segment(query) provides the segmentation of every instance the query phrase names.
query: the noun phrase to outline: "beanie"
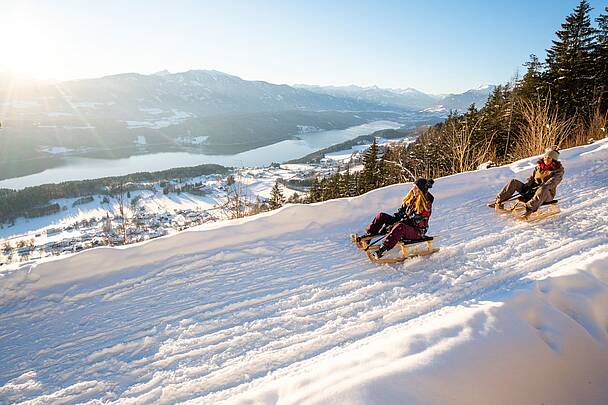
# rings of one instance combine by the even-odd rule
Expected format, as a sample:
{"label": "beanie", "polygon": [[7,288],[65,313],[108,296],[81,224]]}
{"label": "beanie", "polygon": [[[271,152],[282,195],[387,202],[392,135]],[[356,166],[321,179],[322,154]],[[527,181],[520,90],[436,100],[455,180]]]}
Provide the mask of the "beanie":
{"label": "beanie", "polygon": [[544,155],[545,157],[549,157],[552,159],[557,161],[559,158],[559,153],[557,149],[558,148],[552,147],[551,148],[547,148]]}
{"label": "beanie", "polygon": [[426,193],[433,185],[435,180],[431,179],[420,178],[416,180],[414,184],[422,191]]}

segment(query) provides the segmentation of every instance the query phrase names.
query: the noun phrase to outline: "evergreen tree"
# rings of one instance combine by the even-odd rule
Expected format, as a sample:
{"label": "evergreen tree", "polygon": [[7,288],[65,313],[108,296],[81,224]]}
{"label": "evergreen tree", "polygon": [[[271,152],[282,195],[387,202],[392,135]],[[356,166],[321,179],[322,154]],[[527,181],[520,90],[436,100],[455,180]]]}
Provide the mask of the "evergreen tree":
{"label": "evergreen tree", "polygon": [[281,187],[278,181],[276,181],[272,189],[271,188],[271,193],[269,203],[269,208],[272,210],[282,207],[285,203],[285,197],[284,197],[282,192]]}
{"label": "evergreen tree", "polygon": [[352,193],[351,195],[351,189],[352,177],[350,173],[350,161],[347,165],[345,172],[341,175],[340,180],[339,191],[340,197],[349,197],[353,195]]}
{"label": "evergreen tree", "polygon": [[378,160],[378,147],[375,137],[372,144],[365,153],[363,159],[363,168],[360,180],[360,194],[361,194],[376,188],[379,183]]}
{"label": "evergreen tree", "polygon": [[558,39],[553,41],[553,45],[547,52],[547,62],[549,69],[549,78],[555,98],[560,105],[560,110],[569,115],[580,115],[587,116],[589,112],[589,106],[593,106],[594,87],[593,56],[596,32],[591,24],[589,15],[591,8],[587,0],[582,0],[562,25],[562,29],[556,32]]}
{"label": "evergreen tree", "polygon": [[301,202],[299,194],[296,192],[290,196],[287,200],[288,203],[299,203]]}
{"label": "evergreen tree", "polygon": [[595,20],[598,24],[596,47],[594,53],[595,74],[596,90],[596,96],[600,101],[601,112],[605,113],[608,109],[608,6],[606,6],[603,13]]}
{"label": "evergreen tree", "polygon": [[530,60],[524,64],[527,69],[521,81],[517,85],[516,93],[518,98],[530,100],[538,100],[540,97],[545,95],[547,88],[546,81],[544,75],[544,67],[536,55],[532,54],[530,56]]}
{"label": "evergreen tree", "polygon": [[315,177],[312,182],[311,187],[308,193],[308,202],[313,203],[317,202],[322,201],[321,196],[321,185],[319,179]]}

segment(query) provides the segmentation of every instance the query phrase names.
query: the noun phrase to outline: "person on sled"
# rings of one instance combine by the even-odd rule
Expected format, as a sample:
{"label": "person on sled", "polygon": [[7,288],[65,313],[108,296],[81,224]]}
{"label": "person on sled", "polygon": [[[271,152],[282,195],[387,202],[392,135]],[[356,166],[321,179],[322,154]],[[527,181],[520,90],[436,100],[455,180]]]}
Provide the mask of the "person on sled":
{"label": "person on sled", "polygon": [[491,207],[504,208],[504,202],[510,199],[515,192],[519,192],[525,202],[525,209],[524,218],[528,218],[532,213],[537,211],[542,204],[554,199],[558,185],[562,180],[564,173],[564,168],[559,159],[559,153],[556,147],[546,149],[545,153],[542,159],[538,160],[536,166],[532,175],[528,178],[526,184],[516,179],[511,179],[500,192],[497,196],[494,204],[490,204]]}
{"label": "person on sled", "polygon": [[414,240],[421,239],[425,234],[428,228],[428,223],[432,210],[432,205],[434,198],[428,190],[432,187],[434,180],[430,179],[419,178],[414,184],[409,192],[403,199],[402,205],[396,213],[392,215],[382,212],[378,213],[366,229],[366,234],[362,237],[380,234],[382,229],[390,229],[388,233],[382,242],[380,248],[372,253],[376,259],[381,258],[385,252],[389,251],[401,240]]}

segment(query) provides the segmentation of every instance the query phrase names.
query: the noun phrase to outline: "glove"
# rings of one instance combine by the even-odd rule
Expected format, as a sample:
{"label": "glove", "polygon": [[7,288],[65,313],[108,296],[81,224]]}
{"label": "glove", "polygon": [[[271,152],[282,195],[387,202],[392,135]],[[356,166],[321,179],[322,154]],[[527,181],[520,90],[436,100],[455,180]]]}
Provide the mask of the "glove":
{"label": "glove", "polygon": [[401,206],[397,212],[392,215],[396,218],[398,219],[396,220],[401,220],[408,217],[407,216],[407,215],[405,207]]}

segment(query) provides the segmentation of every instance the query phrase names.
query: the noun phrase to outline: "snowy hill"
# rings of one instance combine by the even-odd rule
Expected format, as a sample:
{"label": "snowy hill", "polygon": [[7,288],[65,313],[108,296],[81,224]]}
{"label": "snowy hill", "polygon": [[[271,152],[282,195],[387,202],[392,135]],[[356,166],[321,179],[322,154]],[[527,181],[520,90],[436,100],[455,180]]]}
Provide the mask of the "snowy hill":
{"label": "snowy hill", "polygon": [[377,210],[393,211],[411,185],[394,185],[354,198],[287,207],[254,217],[211,225],[126,248],[98,248],[55,261],[0,272],[0,403],[79,403],[97,400],[104,403],[277,403],[558,403],[608,403],[608,228],[608,139],[561,152],[567,175],[558,191],[562,213],[534,225],[499,216],[484,205],[509,178],[528,176],[536,159],[527,159],[507,166],[439,178],[432,190],[436,200],[429,233],[442,236],[436,243],[442,250],[431,257],[413,259],[401,265],[379,266],[368,261],[348,240],[349,232],[361,231]]}

